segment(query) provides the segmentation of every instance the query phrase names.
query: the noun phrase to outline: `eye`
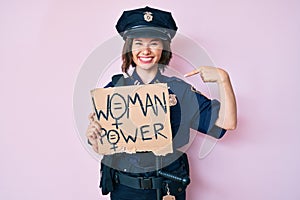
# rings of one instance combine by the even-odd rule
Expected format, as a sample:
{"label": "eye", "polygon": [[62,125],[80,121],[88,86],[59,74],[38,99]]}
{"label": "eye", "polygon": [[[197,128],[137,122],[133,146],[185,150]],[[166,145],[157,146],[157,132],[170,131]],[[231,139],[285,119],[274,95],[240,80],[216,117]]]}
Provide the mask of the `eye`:
{"label": "eye", "polygon": [[134,45],[139,46],[143,44],[140,42],[134,42]]}
{"label": "eye", "polygon": [[158,42],[153,42],[149,44],[152,46],[157,46],[158,44]]}

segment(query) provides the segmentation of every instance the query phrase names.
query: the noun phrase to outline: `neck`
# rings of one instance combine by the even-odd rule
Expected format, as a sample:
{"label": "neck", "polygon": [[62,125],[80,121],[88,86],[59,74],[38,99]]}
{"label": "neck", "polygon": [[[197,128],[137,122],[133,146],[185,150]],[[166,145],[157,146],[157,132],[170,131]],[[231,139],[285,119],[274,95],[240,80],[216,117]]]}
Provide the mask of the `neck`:
{"label": "neck", "polygon": [[156,75],[158,71],[158,67],[154,67],[150,69],[144,70],[146,69],[141,69],[140,67],[136,67],[136,71],[139,76],[143,82],[144,84],[148,84],[149,83],[153,80]]}

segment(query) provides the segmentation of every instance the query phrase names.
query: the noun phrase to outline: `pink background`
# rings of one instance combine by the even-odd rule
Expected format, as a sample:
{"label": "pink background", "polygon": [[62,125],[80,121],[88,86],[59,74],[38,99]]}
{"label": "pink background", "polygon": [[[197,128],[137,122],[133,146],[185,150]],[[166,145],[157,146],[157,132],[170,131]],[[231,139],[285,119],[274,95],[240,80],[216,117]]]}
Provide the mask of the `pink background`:
{"label": "pink background", "polygon": [[147,5],[171,11],[179,27],[180,33],[189,37],[205,48],[217,65],[223,67],[230,73],[237,99],[239,123],[237,130],[229,132],[225,138],[219,141],[211,153],[203,159],[198,158],[199,148],[204,137],[199,134],[188,151],[191,162],[192,182],[188,190],[188,199],[223,200],[265,200],[300,199],[299,180],[300,155],[298,155],[300,138],[298,127],[299,123],[299,83],[298,79],[300,62],[300,2],[296,0],[219,1],[215,0],[206,1],[178,0],[153,1],[133,0],[88,1],[48,0],[33,1],[1,0],[0,5],[0,85],[1,89],[0,150],[0,200],[37,200],[68,199],[72,200],[91,199],[109,199],[101,196],[98,188],[99,170],[98,162],[83,147],[75,127],[72,103],[74,85],[82,64],[93,49],[116,34],[114,26],[122,11]]}

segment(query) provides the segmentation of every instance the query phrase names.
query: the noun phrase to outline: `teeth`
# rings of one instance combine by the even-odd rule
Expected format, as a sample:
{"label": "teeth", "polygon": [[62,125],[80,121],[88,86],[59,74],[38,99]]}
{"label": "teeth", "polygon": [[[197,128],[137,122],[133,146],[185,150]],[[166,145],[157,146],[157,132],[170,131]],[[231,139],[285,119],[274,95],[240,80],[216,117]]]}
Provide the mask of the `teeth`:
{"label": "teeth", "polygon": [[151,61],[152,58],[150,57],[140,57],[139,59],[144,62],[148,62]]}

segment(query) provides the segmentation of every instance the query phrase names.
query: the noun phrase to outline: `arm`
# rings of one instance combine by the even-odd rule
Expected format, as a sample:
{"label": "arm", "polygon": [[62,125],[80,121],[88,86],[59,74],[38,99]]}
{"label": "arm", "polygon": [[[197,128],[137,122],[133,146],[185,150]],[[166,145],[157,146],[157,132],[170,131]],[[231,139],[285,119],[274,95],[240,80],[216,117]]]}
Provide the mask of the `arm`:
{"label": "arm", "polygon": [[224,129],[228,130],[232,130],[236,128],[237,120],[237,112],[235,96],[232,87],[228,73],[225,70],[218,68],[206,66],[203,66],[185,75],[185,77],[192,76],[192,75],[200,73],[201,79],[202,77],[203,82],[215,82],[218,84],[220,96],[220,104],[221,102],[218,119],[215,124],[216,125]]}
{"label": "arm", "polygon": [[228,73],[222,69],[217,68],[217,70],[220,75],[220,79],[217,81],[219,89],[221,106],[220,104],[220,107],[219,116],[216,122],[216,125],[225,129],[229,130],[233,130],[236,128],[237,122],[237,112],[236,101],[235,97]]}

